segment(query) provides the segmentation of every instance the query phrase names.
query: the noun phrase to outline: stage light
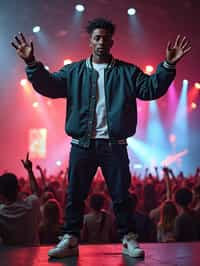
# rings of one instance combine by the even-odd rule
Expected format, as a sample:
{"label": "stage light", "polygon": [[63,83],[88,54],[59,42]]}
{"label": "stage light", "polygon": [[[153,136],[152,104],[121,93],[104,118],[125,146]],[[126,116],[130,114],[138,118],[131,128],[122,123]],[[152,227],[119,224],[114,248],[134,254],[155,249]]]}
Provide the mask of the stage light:
{"label": "stage light", "polygon": [[84,5],[80,4],[77,4],[75,7],[75,9],[79,12],[83,12],[85,9]]}
{"label": "stage light", "polygon": [[198,82],[196,82],[194,86],[195,86],[195,88],[199,90],[200,88],[200,83]]}
{"label": "stage light", "polygon": [[40,32],[40,26],[37,26],[33,27],[33,32],[36,33]]}
{"label": "stage light", "polygon": [[48,100],[47,103],[48,106],[51,106],[52,105],[52,101],[50,100]]}
{"label": "stage light", "polygon": [[45,69],[48,70],[49,70],[49,68],[46,64]]}
{"label": "stage light", "polygon": [[132,8],[129,8],[127,12],[129,16],[135,15],[136,13],[136,9]]}
{"label": "stage light", "polygon": [[184,79],[183,81],[183,85],[184,89],[187,89],[189,82],[188,80]]}
{"label": "stage light", "polygon": [[38,102],[35,102],[32,104],[33,108],[38,108],[39,104]]}
{"label": "stage light", "polygon": [[193,102],[191,104],[191,108],[194,109],[198,108],[197,107],[197,104]]}
{"label": "stage light", "polygon": [[62,164],[60,160],[57,160],[56,163],[57,166],[61,166],[61,164]]}
{"label": "stage light", "polygon": [[28,84],[28,80],[27,79],[23,79],[20,81],[20,85],[24,87]]}
{"label": "stage light", "polygon": [[65,59],[64,61],[64,65],[67,65],[72,63],[72,60],[69,59]]}
{"label": "stage light", "polygon": [[172,134],[171,135],[170,133],[169,138],[170,143],[175,143],[176,141],[176,135]]}
{"label": "stage light", "polygon": [[145,73],[150,74],[154,71],[154,67],[150,65],[146,65],[145,69]]}
{"label": "stage light", "polygon": [[135,169],[140,169],[144,166],[141,164],[134,164],[133,167]]}

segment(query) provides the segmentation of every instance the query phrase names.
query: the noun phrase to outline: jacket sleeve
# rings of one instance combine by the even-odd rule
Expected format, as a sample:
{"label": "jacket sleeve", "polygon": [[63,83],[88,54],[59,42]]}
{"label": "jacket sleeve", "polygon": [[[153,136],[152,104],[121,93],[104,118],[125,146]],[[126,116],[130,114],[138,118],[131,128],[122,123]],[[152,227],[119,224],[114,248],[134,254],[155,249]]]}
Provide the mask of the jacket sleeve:
{"label": "jacket sleeve", "polygon": [[47,97],[52,98],[66,98],[67,96],[67,74],[66,67],[64,67],[57,72],[51,73],[45,69],[45,68],[41,62],[37,62],[32,66],[27,66],[26,68],[26,72],[28,79],[32,84],[33,88],[40,94]]}
{"label": "jacket sleeve", "polygon": [[137,67],[136,74],[135,86],[136,88],[136,97],[142,100],[152,100],[157,99],[164,95],[167,91],[170,85],[174,79],[175,77],[176,72],[175,68],[167,68],[164,63],[160,63],[162,64],[159,64],[155,73],[151,75],[146,74],[138,68]]}

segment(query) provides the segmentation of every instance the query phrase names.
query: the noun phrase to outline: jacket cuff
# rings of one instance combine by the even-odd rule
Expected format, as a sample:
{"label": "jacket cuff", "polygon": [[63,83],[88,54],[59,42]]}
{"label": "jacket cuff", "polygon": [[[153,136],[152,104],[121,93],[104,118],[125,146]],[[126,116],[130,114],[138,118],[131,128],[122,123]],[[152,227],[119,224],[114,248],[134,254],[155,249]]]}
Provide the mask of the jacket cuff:
{"label": "jacket cuff", "polygon": [[164,67],[171,70],[176,69],[176,65],[175,64],[171,64],[166,61],[164,61],[163,64]]}

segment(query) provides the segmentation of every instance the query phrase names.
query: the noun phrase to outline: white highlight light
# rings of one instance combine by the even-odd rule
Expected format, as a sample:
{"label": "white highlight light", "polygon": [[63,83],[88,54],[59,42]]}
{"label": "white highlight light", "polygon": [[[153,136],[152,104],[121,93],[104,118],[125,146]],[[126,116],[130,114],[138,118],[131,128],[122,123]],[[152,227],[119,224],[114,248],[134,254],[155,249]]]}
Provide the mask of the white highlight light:
{"label": "white highlight light", "polygon": [[85,8],[83,5],[79,4],[78,3],[75,7],[75,8],[78,12],[82,12],[86,9]]}
{"label": "white highlight light", "polygon": [[132,8],[129,8],[127,12],[129,16],[135,15],[136,13],[136,9]]}
{"label": "white highlight light", "polygon": [[38,102],[35,102],[32,104],[33,108],[38,108],[39,104]]}
{"label": "white highlight light", "polygon": [[147,65],[146,64],[145,71],[147,74],[151,74],[154,70],[153,66],[151,65]]}
{"label": "white highlight light", "polygon": [[57,166],[61,166],[61,164],[62,164],[60,160],[57,160],[56,163]]}
{"label": "white highlight light", "polygon": [[136,169],[140,169],[144,166],[141,164],[134,164],[133,168]]}
{"label": "white highlight light", "polygon": [[33,27],[33,32],[36,33],[40,32],[40,26],[37,26]]}
{"label": "white highlight light", "polygon": [[183,86],[186,86],[187,88],[189,81],[185,79],[183,81]]}
{"label": "white highlight light", "polygon": [[45,69],[48,70],[49,70],[49,68],[46,64]]}
{"label": "white highlight light", "polygon": [[20,81],[20,85],[24,87],[25,86],[27,85],[28,81],[27,79],[23,79]]}
{"label": "white highlight light", "polygon": [[73,61],[69,59],[65,59],[64,61],[64,65],[71,64],[72,62]]}

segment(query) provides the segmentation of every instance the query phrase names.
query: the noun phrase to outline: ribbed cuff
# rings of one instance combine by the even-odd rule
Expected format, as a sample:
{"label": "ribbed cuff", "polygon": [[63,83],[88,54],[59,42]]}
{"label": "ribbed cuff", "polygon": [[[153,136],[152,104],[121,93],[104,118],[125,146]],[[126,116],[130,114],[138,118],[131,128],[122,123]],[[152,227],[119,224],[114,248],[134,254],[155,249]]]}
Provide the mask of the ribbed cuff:
{"label": "ribbed cuff", "polygon": [[176,69],[176,65],[175,64],[171,64],[166,61],[164,61],[163,64],[164,67],[168,69]]}
{"label": "ribbed cuff", "polygon": [[38,62],[36,61],[32,61],[34,62],[26,63],[28,67],[32,67],[37,65]]}

